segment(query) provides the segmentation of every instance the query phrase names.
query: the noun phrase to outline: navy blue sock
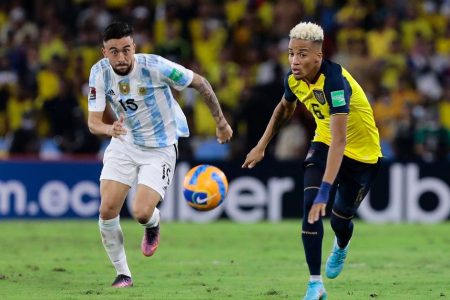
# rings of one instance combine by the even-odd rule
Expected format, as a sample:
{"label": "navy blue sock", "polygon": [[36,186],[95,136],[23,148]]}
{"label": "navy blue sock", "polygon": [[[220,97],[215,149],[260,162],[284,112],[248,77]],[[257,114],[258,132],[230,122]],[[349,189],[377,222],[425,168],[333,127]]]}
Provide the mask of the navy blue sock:
{"label": "navy blue sock", "polygon": [[302,241],[303,243],[306,261],[311,275],[321,275],[322,242],[324,233],[322,219],[321,219],[313,224],[308,224],[308,214],[310,210],[321,183],[324,169],[311,164],[305,168],[304,177],[304,201],[302,231]]}
{"label": "navy blue sock", "polygon": [[337,238],[337,243],[340,248],[345,248],[348,244],[352,236],[353,230],[353,223],[351,219],[346,219],[338,216],[333,213],[331,213],[330,220],[331,226]]}
{"label": "navy blue sock", "polygon": [[322,242],[323,236],[323,224],[321,219],[313,224],[309,224],[307,221],[307,218],[304,218],[302,228],[302,240],[304,248],[305,256],[308,267],[311,275],[320,275],[321,273]]}

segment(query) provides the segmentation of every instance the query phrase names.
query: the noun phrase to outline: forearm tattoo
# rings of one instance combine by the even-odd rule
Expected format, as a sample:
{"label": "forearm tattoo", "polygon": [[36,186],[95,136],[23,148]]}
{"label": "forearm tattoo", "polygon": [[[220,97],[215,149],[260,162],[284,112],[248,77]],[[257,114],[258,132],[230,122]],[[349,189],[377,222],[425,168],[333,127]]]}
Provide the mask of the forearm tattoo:
{"label": "forearm tattoo", "polygon": [[288,113],[284,112],[280,109],[276,109],[274,116],[273,123],[273,132],[275,133],[279,131],[290,117]]}
{"label": "forearm tattoo", "polygon": [[210,84],[205,78],[201,78],[201,83],[202,83],[198,89],[199,93],[201,94],[204,99],[205,103],[208,107],[217,123],[220,123],[224,117],[221,110],[219,102],[216,95],[213,90],[212,86]]}

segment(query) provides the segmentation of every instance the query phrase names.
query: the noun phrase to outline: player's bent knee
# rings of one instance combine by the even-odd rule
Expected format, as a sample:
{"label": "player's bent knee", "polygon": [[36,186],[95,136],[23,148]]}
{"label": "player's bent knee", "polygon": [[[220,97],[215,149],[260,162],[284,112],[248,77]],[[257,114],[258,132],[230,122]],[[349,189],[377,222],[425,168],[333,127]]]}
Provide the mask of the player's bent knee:
{"label": "player's bent knee", "polygon": [[354,216],[347,217],[340,215],[336,214],[334,211],[331,213],[330,220],[330,224],[334,231],[338,231],[347,230],[350,223],[353,217]]}
{"label": "player's bent knee", "polygon": [[133,215],[136,220],[140,223],[142,224],[146,224],[150,219],[153,211],[149,211],[141,209],[139,209],[136,207],[134,207],[133,210]]}
{"label": "player's bent knee", "polygon": [[150,218],[150,216],[140,216],[136,217],[135,215],[135,219],[141,224],[145,224],[149,222]]}
{"label": "player's bent knee", "polygon": [[152,216],[158,201],[142,201],[136,200],[132,208],[132,214],[135,219],[141,224],[145,224],[149,221]]}

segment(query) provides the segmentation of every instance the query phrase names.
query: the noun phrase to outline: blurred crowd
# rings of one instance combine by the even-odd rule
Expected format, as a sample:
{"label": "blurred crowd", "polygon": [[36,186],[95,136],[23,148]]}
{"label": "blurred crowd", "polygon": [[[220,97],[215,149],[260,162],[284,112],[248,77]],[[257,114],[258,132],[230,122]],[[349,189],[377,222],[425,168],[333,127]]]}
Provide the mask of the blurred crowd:
{"label": "blurred crowd", "polygon": [[[409,1],[405,0],[181,0],[166,1],[150,0],[74,0],[68,1],[46,0],[0,1],[0,150],[3,155],[36,155],[52,157],[64,155],[101,155],[109,139],[91,135],[86,125],[88,81],[91,66],[101,58],[101,32],[111,22],[117,20],[129,22],[135,29],[134,39],[138,52],[158,54],[184,65],[209,79],[236,134],[231,144],[223,146],[216,143],[214,122],[196,90],[187,89],[176,95],[189,119],[192,138],[180,140],[180,159],[209,159],[228,160],[242,158],[256,143],[263,132],[273,110],[283,94],[283,78],[289,69],[287,53],[288,35],[291,28],[302,20],[320,24],[325,30],[324,56],[341,64],[353,75],[365,90],[372,105],[381,136],[383,152],[387,159],[437,161],[450,159],[450,0]],[[266,154],[280,160],[302,159],[315,128],[314,120],[301,104],[291,120],[276,137]]]}

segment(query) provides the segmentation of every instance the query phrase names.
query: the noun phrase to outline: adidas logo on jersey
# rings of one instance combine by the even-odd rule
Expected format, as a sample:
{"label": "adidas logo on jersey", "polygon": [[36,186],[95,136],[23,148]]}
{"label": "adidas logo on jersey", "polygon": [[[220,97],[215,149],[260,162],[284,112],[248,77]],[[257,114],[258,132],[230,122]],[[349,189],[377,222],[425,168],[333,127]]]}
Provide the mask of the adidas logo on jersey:
{"label": "adidas logo on jersey", "polygon": [[113,89],[109,90],[106,94],[110,96],[115,96],[115,94],[113,90],[111,90]]}

